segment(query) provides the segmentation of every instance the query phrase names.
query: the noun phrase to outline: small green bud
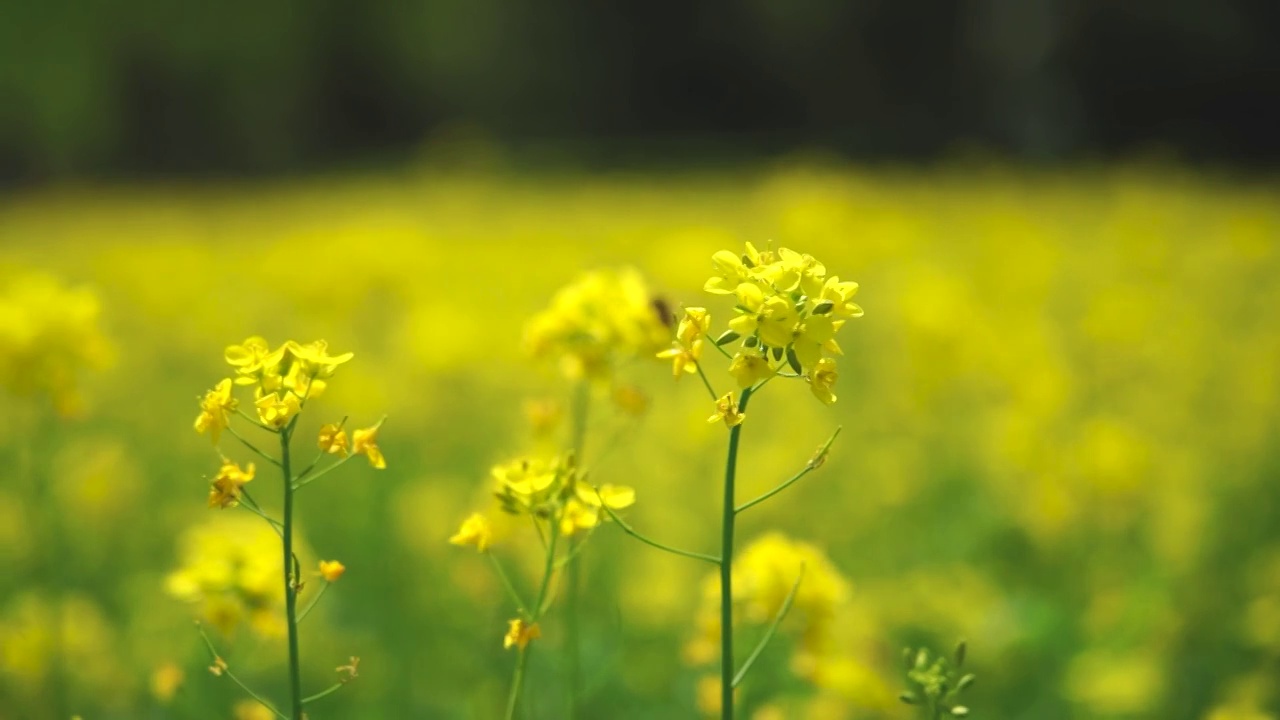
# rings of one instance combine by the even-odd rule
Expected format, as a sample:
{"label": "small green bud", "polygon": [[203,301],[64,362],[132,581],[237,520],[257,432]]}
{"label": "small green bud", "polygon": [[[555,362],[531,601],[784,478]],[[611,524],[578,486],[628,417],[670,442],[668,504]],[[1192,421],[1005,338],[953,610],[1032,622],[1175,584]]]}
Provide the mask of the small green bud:
{"label": "small green bud", "polygon": [[957,668],[962,668],[966,657],[967,647],[966,641],[962,640],[957,645],[955,651],[955,664]]}
{"label": "small green bud", "polygon": [[775,362],[782,359],[784,352],[783,348],[777,347],[770,348],[770,352]]}
{"label": "small green bud", "polygon": [[802,374],[802,368],[797,355],[794,350],[794,348],[789,346],[786,351],[787,362],[791,368],[797,375]]}
{"label": "small green bud", "polygon": [[957,692],[963,691],[973,684],[976,678],[974,674],[970,673],[962,677],[958,682],[956,688]]}
{"label": "small green bud", "polygon": [[835,304],[829,300],[823,300],[816,305],[813,310],[813,315],[825,315],[830,313],[834,310]]}
{"label": "small green bud", "polygon": [[953,706],[950,711],[951,715],[958,717],[964,717],[969,715],[969,709],[965,706]]}
{"label": "small green bud", "polygon": [[740,338],[740,334],[730,328],[720,335],[715,341],[715,345],[721,346],[734,341]]}
{"label": "small green bud", "polygon": [[744,341],[744,346],[748,348],[752,348],[756,347],[759,343],[757,335],[752,335],[747,337]]}
{"label": "small green bud", "polygon": [[741,256],[741,260],[744,266],[748,268],[753,268],[755,267],[752,261],[748,255],[744,254]]}
{"label": "small green bud", "polygon": [[904,692],[899,695],[899,700],[904,703],[908,705],[916,705],[918,701],[916,697],[913,693],[909,692]]}
{"label": "small green bud", "polygon": [[922,647],[917,653],[915,659],[915,669],[924,670],[928,664],[928,650]]}

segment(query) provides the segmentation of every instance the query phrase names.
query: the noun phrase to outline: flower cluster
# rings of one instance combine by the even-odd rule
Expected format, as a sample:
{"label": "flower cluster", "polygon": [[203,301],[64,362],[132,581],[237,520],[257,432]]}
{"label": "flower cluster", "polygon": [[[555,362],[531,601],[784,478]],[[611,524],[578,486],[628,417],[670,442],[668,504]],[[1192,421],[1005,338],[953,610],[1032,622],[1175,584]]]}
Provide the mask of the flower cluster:
{"label": "flower cluster", "polygon": [[216,520],[190,528],[180,541],[180,567],[166,578],[166,589],[170,595],[198,606],[200,619],[228,634],[246,620],[257,634],[268,637],[279,637],[285,633],[284,614],[283,573],[278,552],[280,538],[271,527],[251,515],[218,515]]}
{"label": "flower cluster", "polygon": [[[265,429],[280,432],[293,422],[307,401],[321,395],[338,367],[353,358],[352,352],[330,357],[325,340],[304,344],[290,340],[273,350],[263,337],[255,336],[225,349],[224,358],[234,371],[234,378],[224,378],[200,400],[200,410],[193,425],[197,433],[208,434],[215,445],[219,442],[222,432],[230,427],[232,417],[240,412],[240,401],[233,396],[234,386],[252,386],[256,417],[245,415]],[[385,469],[386,461],[377,443],[378,425],[353,431],[350,441],[341,424],[331,423],[321,426],[317,443],[322,452],[347,458],[349,454],[365,455],[373,468]],[[253,478],[253,468],[250,464],[242,483],[235,479],[235,473],[220,482],[216,478],[210,498],[211,507],[232,507],[239,498],[239,487]],[[219,479],[229,472],[229,465],[225,461]]]}
{"label": "flower cluster", "polygon": [[0,386],[19,396],[47,396],[58,413],[64,416],[74,415],[80,411],[83,403],[78,387],[79,376],[85,370],[102,369],[111,359],[110,345],[99,327],[99,306],[97,297],[87,289],[65,287],[54,279],[43,275],[33,275],[17,279],[0,296]]}
{"label": "flower cluster", "polygon": [[588,484],[579,472],[572,458],[561,456],[549,460],[538,458],[522,458],[492,468],[492,476],[497,482],[495,493],[502,511],[513,514],[527,514],[543,519],[554,519],[562,536],[568,537],[597,527],[600,523],[609,519],[605,507],[611,510],[621,510],[635,503],[635,492],[631,487],[605,484],[597,487]]}
{"label": "flower cluster", "polygon": [[524,330],[524,343],[528,352],[535,358],[552,357],[559,360],[565,375],[573,379],[610,380],[619,360],[635,356],[649,356],[667,343],[669,336],[665,306],[655,298],[637,271],[627,268],[616,270],[597,270],[586,273],[556,293],[549,307],[531,318]]}
{"label": "flower cluster", "polygon": [[[728,324],[729,328],[713,341],[719,347],[739,342],[728,369],[743,390],[784,372],[788,367],[792,376],[805,378],[817,398],[827,404],[835,403],[836,360],[831,356],[842,354],[835,336],[848,319],[861,317],[864,311],[852,301],[859,284],[827,275],[826,266],[812,256],[787,249],[759,251],[750,242],[742,255],[724,249],[712,257],[716,273],[703,287],[712,294],[731,295],[736,299],[735,314]],[[697,371],[711,322],[706,308],[688,307],[678,327],[674,346],[658,355],[672,360],[674,374]]]}
{"label": "flower cluster", "polygon": [[[814,682],[816,673],[841,650],[834,643],[834,623],[841,608],[849,599],[850,585],[821,550],[810,544],[793,540],[780,533],[770,532],[745,547],[733,563],[733,598],[735,622],[758,627],[768,626],[791,600],[784,627],[795,634],[796,642],[791,664],[793,671],[807,681]],[[697,635],[684,647],[685,660],[691,664],[704,665],[716,660],[720,638],[720,588],[717,575],[711,575],[704,581],[702,602],[696,618]]]}

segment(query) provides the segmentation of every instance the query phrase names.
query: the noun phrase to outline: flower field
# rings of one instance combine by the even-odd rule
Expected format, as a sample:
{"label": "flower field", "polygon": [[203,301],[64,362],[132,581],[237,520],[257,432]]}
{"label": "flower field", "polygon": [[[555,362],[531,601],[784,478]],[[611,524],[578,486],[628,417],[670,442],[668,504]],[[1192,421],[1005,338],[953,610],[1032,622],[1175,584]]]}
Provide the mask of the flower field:
{"label": "flower field", "polygon": [[[1274,182],[1216,176],[1163,165],[1046,171],[980,166],[920,170],[847,168],[802,162],[734,171],[609,174],[414,171],[243,184],[70,188],[0,198],[0,454],[0,720],[290,718],[290,637],[296,626],[308,718],[718,718],[727,699],[743,720],[931,717],[904,646],[946,655],[963,639],[972,683],[945,713],[1003,719],[1179,718],[1245,720],[1280,718],[1280,191]],[[729,438],[736,453],[736,545],[725,564],[724,479]],[[732,609],[736,666],[751,665],[737,691],[725,689],[720,670],[725,605]],[[274,461],[291,439],[298,454],[288,494]],[[280,536],[292,537],[292,583],[287,591]]]}

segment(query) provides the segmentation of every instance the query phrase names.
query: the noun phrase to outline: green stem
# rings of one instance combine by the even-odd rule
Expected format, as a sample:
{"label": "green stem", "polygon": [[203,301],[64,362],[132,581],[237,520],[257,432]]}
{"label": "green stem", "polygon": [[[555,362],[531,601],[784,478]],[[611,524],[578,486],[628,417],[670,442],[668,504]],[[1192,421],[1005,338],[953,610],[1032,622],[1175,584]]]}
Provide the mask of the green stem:
{"label": "green stem", "polygon": [[801,565],[800,572],[770,625],[753,651],[733,678],[732,686],[736,688],[742,681],[750,669],[764,650],[775,634],[781,623],[789,612],[793,603],[804,574],[804,565]]}
{"label": "green stem", "polygon": [[519,655],[512,680],[505,717],[506,720],[514,720],[523,683],[528,654],[526,648],[519,649]]}
{"label": "green stem", "polygon": [[283,529],[283,560],[289,655],[289,671],[292,720],[300,720],[303,716],[297,612],[297,593],[294,579],[293,528],[294,495],[293,478],[291,473],[290,442],[293,423],[280,432],[281,448],[281,464],[284,490]]}
{"label": "green stem", "polygon": [[317,593],[303,610],[298,613],[296,620],[299,625],[316,606],[327,590],[331,583],[324,581]]}
{"label": "green stem", "polygon": [[695,368],[705,387],[713,400],[718,400],[719,397],[707,377],[702,367],[700,362],[695,361]]}
{"label": "green stem", "polygon": [[296,481],[293,485],[294,490],[302,488],[341,466],[351,459],[355,455],[348,455],[347,457],[340,459],[331,465],[322,469],[309,477]]}
{"label": "green stem", "polygon": [[[721,611],[721,720],[732,720],[734,716],[734,681],[732,567],[736,513],[735,486],[737,460],[742,424],[731,427],[725,467],[722,513],[722,533],[720,571]],[[738,404],[738,413],[744,413],[752,394],[751,387],[742,391]]]}
{"label": "green stem", "polygon": [[[254,700],[269,710],[276,716],[284,720],[290,720],[271,703],[255,692],[230,671],[229,667],[222,668],[222,674],[229,678]],[[214,661],[217,662],[220,658],[219,654],[201,625],[197,622],[197,630],[209,651]]]}
{"label": "green stem", "polygon": [[339,682],[322,691],[307,697],[302,700],[303,705],[305,705],[320,699],[340,690],[346,683]]}
{"label": "green stem", "polygon": [[842,428],[838,426],[835,431],[819,449],[802,470],[769,491],[737,507],[734,512],[740,513],[760,503],[781,492],[811,472],[819,468],[825,461],[826,455]]}
{"label": "green stem", "polygon": [[[579,611],[581,576],[580,564],[571,562],[567,568],[565,609],[566,637],[563,651],[567,674],[567,711],[566,720],[574,720],[577,715],[578,694],[580,681],[580,659],[579,654],[580,642]],[[586,430],[591,398],[591,387],[587,381],[579,380],[573,390],[573,402],[571,422],[571,452],[578,469],[583,466]],[[569,557],[575,556],[582,546],[582,542],[572,536],[569,541]]]}
{"label": "green stem", "polygon": [[529,616],[530,614],[526,606],[505,571],[497,557],[492,552],[486,551],[484,554],[489,558],[495,570],[510,598],[523,616]]}
{"label": "green stem", "polygon": [[281,466],[281,462],[275,458],[267,454],[238,433],[232,427],[228,426],[226,430],[247,448],[262,458],[278,467]]}
{"label": "green stem", "polygon": [[672,547],[651,539],[639,533],[617,515],[601,498],[601,507],[610,517],[625,533],[647,545],[676,555],[705,561],[718,565],[722,562],[720,558],[713,556]]}

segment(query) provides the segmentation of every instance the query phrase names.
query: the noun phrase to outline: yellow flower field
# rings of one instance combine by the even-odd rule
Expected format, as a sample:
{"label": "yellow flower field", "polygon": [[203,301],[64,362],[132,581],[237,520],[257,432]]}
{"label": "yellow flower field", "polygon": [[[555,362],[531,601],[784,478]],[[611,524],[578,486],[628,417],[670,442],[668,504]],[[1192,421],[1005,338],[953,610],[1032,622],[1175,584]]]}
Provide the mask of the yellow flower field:
{"label": "yellow flower field", "polygon": [[[281,513],[280,471],[229,434],[297,428],[305,459],[345,464],[314,484],[295,482],[301,678],[309,692],[338,688],[306,707],[308,718],[504,718],[516,657],[524,671],[520,718],[654,718],[719,716],[721,608],[717,568],[637,542],[630,530],[701,556],[720,548],[725,438],[742,436],[736,493],[745,502],[803,470],[802,478],[738,518],[732,599],[739,662],[783,618],[733,699],[743,720],[924,717],[898,697],[908,686],[903,647],[946,653],[963,638],[976,680],[963,697],[971,718],[1280,718],[1280,185],[1159,165],[1048,171],[970,165],[924,171],[797,164],[669,175],[403,171],[250,184],[67,188],[0,199],[0,450],[6,463],[0,505],[0,720],[278,717],[235,684],[242,681],[282,708],[289,693],[286,605],[279,533],[244,506]],[[827,276],[773,282],[803,289],[790,296],[740,290],[742,279],[783,246],[821,259]],[[711,340],[727,331],[760,342],[722,359]],[[779,369],[804,379],[775,382],[743,412],[744,393]],[[583,344],[581,328],[561,320],[591,315],[604,344]],[[264,372],[277,345],[298,364]],[[510,594],[541,601],[516,614]]]}

